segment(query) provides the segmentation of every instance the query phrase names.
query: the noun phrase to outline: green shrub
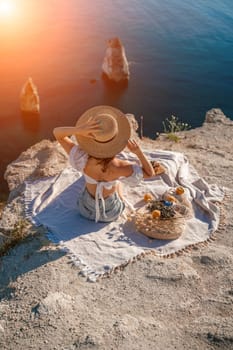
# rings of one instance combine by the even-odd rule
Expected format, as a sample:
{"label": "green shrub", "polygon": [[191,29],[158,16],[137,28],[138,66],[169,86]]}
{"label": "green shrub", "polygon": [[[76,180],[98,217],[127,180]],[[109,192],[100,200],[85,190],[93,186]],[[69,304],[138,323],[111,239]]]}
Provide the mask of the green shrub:
{"label": "green shrub", "polygon": [[[163,125],[164,132],[167,136],[168,139],[172,141],[177,142],[180,140],[179,136],[176,134],[179,132],[188,130],[192,127],[189,124],[182,122],[176,116],[172,115],[170,118],[166,118],[164,122],[162,123]],[[159,135],[159,133],[156,134]]]}
{"label": "green shrub", "polygon": [[172,133],[172,134],[178,132],[187,130],[191,128],[191,127],[189,124],[179,121],[178,117],[172,115],[170,119],[166,118],[165,122],[163,122],[164,132],[165,133],[169,134]]}

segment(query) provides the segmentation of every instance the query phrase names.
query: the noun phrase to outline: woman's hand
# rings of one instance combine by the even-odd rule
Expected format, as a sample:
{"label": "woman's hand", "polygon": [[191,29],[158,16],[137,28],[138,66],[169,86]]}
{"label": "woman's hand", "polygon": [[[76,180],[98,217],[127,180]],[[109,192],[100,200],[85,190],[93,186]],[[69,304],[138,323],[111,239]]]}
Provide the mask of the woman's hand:
{"label": "woman's hand", "polygon": [[133,153],[137,155],[140,151],[141,153],[141,149],[137,142],[133,139],[129,139],[127,145],[128,149]]}
{"label": "woman's hand", "polygon": [[54,135],[57,140],[68,154],[69,154],[72,148],[75,144],[74,143],[69,137],[69,136],[77,134],[85,136],[85,137],[94,138],[95,136],[94,134],[100,130],[99,122],[97,121],[92,117],[91,117],[84,123],[80,123],[79,126],[71,127],[56,127],[53,131]]}
{"label": "woman's hand", "polygon": [[95,137],[95,133],[101,130],[99,121],[97,121],[92,117],[91,117],[84,123],[79,124],[79,126],[75,127],[74,133],[76,133],[83,136],[91,138],[93,138]]}
{"label": "woman's hand", "polygon": [[143,171],[144,178],[146,178],[154,176],[154,170],[151,163],[150,162],[146,157],[138,144],[135,140],[130,139],[127,144],[127,146],[131,152],[135,154],[141,163]]}

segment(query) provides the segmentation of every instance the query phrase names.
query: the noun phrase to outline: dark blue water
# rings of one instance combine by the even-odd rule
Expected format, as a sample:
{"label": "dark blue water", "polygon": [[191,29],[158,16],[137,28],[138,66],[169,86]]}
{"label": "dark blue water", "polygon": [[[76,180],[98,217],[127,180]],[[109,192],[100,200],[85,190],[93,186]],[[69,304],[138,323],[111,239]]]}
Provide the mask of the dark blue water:
{"label": "dark blue water", "polygon": [[[84,110],[97,104],[110,104],[121,109],[125,112],[134,113],[137,119],[144,115],[144,134],[154,138],[156,131],[163,131],[162,121],[173,114],[193,127],[200,126],[203,122],[206,111],[213,107],[220,107],[229,117],[233,115],[233,0],[227,0],[143,0],[68,0],[51,0],[46,2],[34,0],[11,0],[15,5],[15,14],[6,18],[0,15],[0,119],[1,133],[0,146],[1,174],[9,162],[30,145],[46,137],[52,139],[52,128],[58,125],[72,125]],[[123,42],[130,65],[130,82],[126,89],[111,90],[101,79],[101,67],[106,47],[106,41],[113,36],[119,36]],[[19,111],[19,94],[21,87],[28,76],[32,77],[38,88],[41,101],[41,114],[39,120],[23,120]],[[96,79],[96,83],[92,84],[90,79]]]}

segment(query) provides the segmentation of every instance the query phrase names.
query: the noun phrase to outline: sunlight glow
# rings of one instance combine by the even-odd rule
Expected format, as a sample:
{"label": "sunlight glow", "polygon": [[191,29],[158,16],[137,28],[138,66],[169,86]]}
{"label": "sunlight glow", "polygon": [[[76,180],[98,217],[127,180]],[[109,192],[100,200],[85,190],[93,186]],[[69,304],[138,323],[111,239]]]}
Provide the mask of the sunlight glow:
{"label": "sunlight glow", "polygon": [[10,16],[12,13],[13,15],[14,9],[14,5],[12,1],[8,0],[0,0],[0,16],[5,16],[3,17]]}

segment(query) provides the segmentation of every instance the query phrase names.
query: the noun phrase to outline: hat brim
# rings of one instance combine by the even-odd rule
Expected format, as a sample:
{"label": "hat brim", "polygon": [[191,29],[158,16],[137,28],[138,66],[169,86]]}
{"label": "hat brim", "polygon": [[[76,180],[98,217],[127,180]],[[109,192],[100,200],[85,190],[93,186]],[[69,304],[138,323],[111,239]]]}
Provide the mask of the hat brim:
{"label": "hat brim", "polygon": [[99,142],[94,139],[80,135],[75,135],[78,143],[82,149],[90,155],[96,158],[109,158],[113,157],[124,149],[130,137],[131,132],[130,125],[128,119],[125,114],[116,108],[109,106],[97,106],[89,109],[83,114],[81,115],[76,124],[76,126],[86,121],[91,117],[95,117],[102,114],[110,114],[117,121],[118,127],[118,133],[114,138],[107,142]]}

